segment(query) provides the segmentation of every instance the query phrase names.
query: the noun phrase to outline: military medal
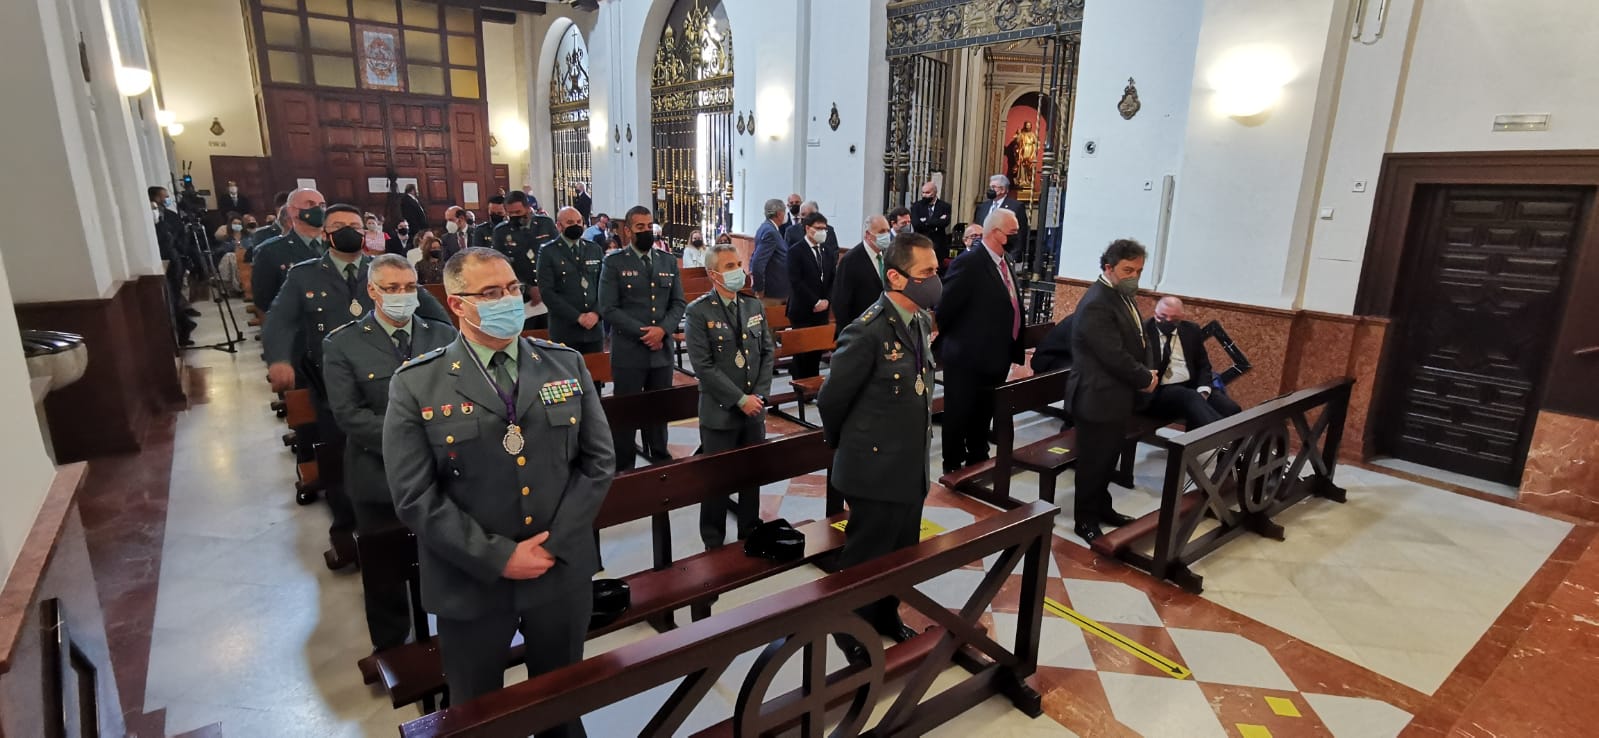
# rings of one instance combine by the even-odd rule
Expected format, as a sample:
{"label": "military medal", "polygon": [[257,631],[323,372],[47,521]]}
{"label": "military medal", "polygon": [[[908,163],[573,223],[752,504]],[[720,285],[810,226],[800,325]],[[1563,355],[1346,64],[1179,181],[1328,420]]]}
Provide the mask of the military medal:
{"label": "military medal", "polygon": [[743,352],[739,350],[735,355],[734,363],[738,368],[743,369],[747,363]]}
{"label": "military medal", "polygon": [[434,415],[434,411],[432,407],[425,407],[421,409],[421,416],[426,421],[430,421]]}
{"label": "military medal", "polygon": [[920,396],[924,394],[926,390],[926,386],[920,372],[915,381],[914,389],[917,395]]}
{"label": "military medal", "polygon": [[580,278],[580,287],[586,291],[589,287],[589,281],[586,277]]}
{"label": "military medal", "polygon": [[518,425],[514,424],[508,425],[505,435],[502,439],[502,445],[508,454],[515,455],[520,454],[524,448],[525,444],[525,440]]}
{"label": "military medal", "polygon": [[362,310],[358,300],[352,299],[349,307],[349,311],[352,316],[358,317],[362,314]]}
{"label": "military medal", "polygon": [[470,415],[473,413],[474,407],[473,403],[467,402],[461,404],[461,410],[464,415]]}
{"label": "military medal", "polygon": [[453,405],[449,404],[445,404],[440,407],[443,417],[450,417],[452,413]]}

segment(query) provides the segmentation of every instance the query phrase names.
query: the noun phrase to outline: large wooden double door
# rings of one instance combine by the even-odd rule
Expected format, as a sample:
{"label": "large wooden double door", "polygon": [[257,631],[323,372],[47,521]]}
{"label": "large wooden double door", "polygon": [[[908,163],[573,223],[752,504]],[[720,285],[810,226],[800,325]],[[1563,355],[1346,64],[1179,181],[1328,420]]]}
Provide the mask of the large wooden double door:
{"label": "large wooden double door", "polygon": [[1386,451],[1407,460],[1512,485],[1518,485],[1561,320],[1581,225],[1590,207],[1591,190],[1573,187],[1446,186],[1421,189],[1406,253],[1412,256],[1398,276],[1396,314],[1400,331],[1391,380],[1395,414],[1384,430]]}
{"label": "large wooden double door", "polygon": [[[389,201],[385,188],[390,180],[416,180],[430,223],[438,224],[448,206],[458,204],[480,208],[492,193],[485,115],[482,103],[457,103],[406,96],[365,93],[344,94],[286,89],[267,90],[268,122],[273,137],[273,175],[287,189],[300,179],[313,179],[327,201],[353,204],[381,214]],[[472,189],[479,193],[475,201],[465,202],[465,197]]]}

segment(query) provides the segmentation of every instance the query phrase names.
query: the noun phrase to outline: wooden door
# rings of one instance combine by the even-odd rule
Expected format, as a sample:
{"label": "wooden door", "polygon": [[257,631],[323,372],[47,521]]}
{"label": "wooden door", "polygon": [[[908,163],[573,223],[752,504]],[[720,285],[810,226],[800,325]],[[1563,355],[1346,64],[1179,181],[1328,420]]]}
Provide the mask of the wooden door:
{"label": "wooden door", "polygon": [[1589,192],[1579,188],[1448,186],[1418,189],[1415,222],[1406,246],[1406,266],[1398,276],[1400,285],[1396,314],[1400,339],[1391,379],[1390,420],[1385,423],[1385,451],[1403,459],[1509,485],[1518,484],[1541,398],[1541,389],[1562,313],[1569,269],[1581,223],[1589,208]]}
{"label": "wooden door", "polygon": [[271,172],[271,159],[266,157],[226,156],[212,155],[211,160],[213,191],[212,204],[219,203],[221,194],[225,194],[227,181],[236,182],[242,196],[248,198],[251,209],[250,213],[259,219],[272,210],[273,195],[286,188],[274,184]]}
{"label": "wooden door", "polygon": [[320,99],[319,125],[324,137],[318,186],[327,202],[352,204],[371,212],[382,213],[385,202],[382,195],[370,193],[369,178],[387,178],[392,163],[382,105],[375,100],[350,97],[322,95]]}
{"label": "wooden door", "polygon": [[493,164],[492,169],[493,185],[483,202],[487,203],[487,198],[496,195],[500,190],[504,190],[508,193],[511,189],[508,164]]}

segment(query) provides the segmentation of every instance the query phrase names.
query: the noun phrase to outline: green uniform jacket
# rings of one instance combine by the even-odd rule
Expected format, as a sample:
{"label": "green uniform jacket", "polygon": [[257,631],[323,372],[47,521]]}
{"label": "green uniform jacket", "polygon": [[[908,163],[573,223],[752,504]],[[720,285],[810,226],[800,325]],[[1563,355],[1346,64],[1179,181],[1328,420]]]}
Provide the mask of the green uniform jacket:
{"label": "green uniform jacket", "polygon": [[[385,476],[382,454],[383,420],[388,403],[390,379],[407,359],[399,355],[393,342],[376,315],[370,312],[365,316],[330,332],[324,341],[323,358],[323,377],[330,408],[337,423],[346,435],[344,458],[345,489],[352,498],[364,502],[389,503],[391,498]],[[447,345],[458,335],[451,324],[413,316],[410,329],[411,355],[417,356]]]}
{"label": "green uniform jacket", "polygon": [[[737,406],[747,394],[763,398],[769,394],[772,381],[775,352],[774,338],[764,318],[764,307],[762,301],[749,296],[737,295],[736,309],[724,305],[714,290],[687,305],[684,331],[688,356],[699,382],[699,416],[701,425],[708,428],[729,430],[741,427],[746,417]],[[742,368],[737,358],[742,351],[744,358]]]}
{"label": "green uniform jacket", "polygon": [[931,437],[931,405],[934,374],[931,349],[926,343],[931,321],[923,310],[913,317],[920,329],[923,392],[917,393],[917,354],[912,334],[886,294],[841,331],[830,365],[830,372],[819,393],[817,403],[828,444],[836,449],[830,480],[844,495],[887,502],[915,502],[928,493]]}
{"label": "green uniform jacket", "polygon": [[[591,579],[599,567],[592,525],[616,470],[612,435],[590,376],[579,353],[544,341],[517,340],[517,388],[513,416],[526,442],[520,454],[508,453],[502,442],[507,433],[506,406],[485,375],[463,337],[443,349],[416,357],[393,376],[383,435],[383,455],[397,515],[418,537],[423,599],[426,610],[444,618],[471,619],[493,612],[524,611],[569,597],[591,597]],[[537,579],[514,581],[501,576],[517,543],[547,530],[551,533],[544,546],[558,562]]]}
{"label": "green uniform jacket", "polygon": [[[262,327],[262,344],[268,363],[309,361],[309,367],[320,367],[324,339],[329,332],[370,312],[374,304],[367,291],[367,268],[372,257],[362,256],[357,263],[355,288],[352,292],[343,275],[342,268],[329,254],[295,264],[289,271],[282,288],[267,315]],[[420,304],[416,313],[424,318],[450,323],[448,313],[427,290],[419,290]]]}
{"label": "green uniform jacket", "polygon": [[594,342],[603,340],[603,323],[597,322],[591,329],[584,329],[577,321],[581,313],[598,312],[600,277],[603,250],[591,241],[581,240],[574,245],[559,237],[546,242],[540,249],[537,260],[537,280],[544,303],[548,306],[550,338],[561,343]]}
{"label": "green uniform jacket", "polygon": [[[653,248],[642,258],[634,248],[628,247],[604,257],[599,298],[601,316],[611,325],[612,335],[611,354],[613,367],[630,368],[655,368],[671,366],[676,352],[674,336],[683,318],[686,306],[675,256]],[[658,326],[666,330],[662,348],[652,352],[643,342],[640,328]]]}
{"label": "green uniform jacket", "polygon": [[289,233],[263,242],[257,248],[253,262],[251,291],[252,301],[263,314],[270,309],[286,278],[288,270],[297,263],[320,256],[323,250],[306,242],[292,228]]}
{"label": "green uniform jacket", "polygon": [[519,281],[526,285],[537,286],[537,248],[558,235],[553,220],[546,216],[530,216],[529,226],[515,229],[508,220],[494,227],[492,231],[492,247],[510,259],[515,273]]}

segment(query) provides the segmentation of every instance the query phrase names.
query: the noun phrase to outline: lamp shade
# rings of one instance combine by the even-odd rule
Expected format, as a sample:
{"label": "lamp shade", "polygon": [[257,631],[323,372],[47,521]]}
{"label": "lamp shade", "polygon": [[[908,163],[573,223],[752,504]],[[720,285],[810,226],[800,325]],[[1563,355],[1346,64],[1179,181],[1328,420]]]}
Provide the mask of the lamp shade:
{"label": "lamp shade", "polygon": [[117,66],[115,74],[118,91],[125,96],[131,97],[140,95],[150,89],[153,81],[153,76],[151,72],[145,69],[135,67]]}

